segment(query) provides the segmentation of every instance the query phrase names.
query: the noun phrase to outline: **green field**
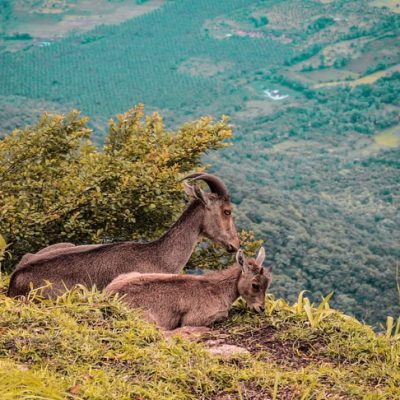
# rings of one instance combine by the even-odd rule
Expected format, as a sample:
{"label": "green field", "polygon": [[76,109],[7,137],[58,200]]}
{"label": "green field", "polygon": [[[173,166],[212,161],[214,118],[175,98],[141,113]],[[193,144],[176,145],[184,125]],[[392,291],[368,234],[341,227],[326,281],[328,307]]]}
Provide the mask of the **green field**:
{"label": "green field", "polygon": [[376,325],[400,310],[396,278],[400,258],[399,157],[398,134],[393,131],[399,125],[400,94],[400,19],[397,2],[385,1],[240,0],[222,1],[204,0],[150,1],[132,5],[125,1],[96,1],[96,12],[91,1],[57,2],[15,1],[1,2],[0,61],[0,134],[6,134],[16,127],[34,123],[43,111],[64,112],[76,107],[90,117],[98,143],[103,140],[107,119],[142,101],[148,112],[159,110],[167,126],[172,127],[205,114],[216,116],[227,114],[236,128],[231,148],[208,155],[204,161],[212,164],[212,170],[223,177],[234,195],[238,226],[256,231],[257,238],[265,240],[269,260],[277,264],[273,293],[293,301],[301,289],[308,289],[315,300],[334,290],[332,305]]}
{"label": "green field", "polygon": [[375,142],[379,145],[384,147],[388,147],[395,148],[399,146],[400,146],[400,126],[397,126],[393,128],[390,128],[382,132],[381,132],[375,136]]}
{"label": "green field", "polygon": [[[1,16],[1,30],[3,34],[0,38],[0,46],[9,51],[18,51],[32,46],[45,47],[49,45],[70,33],[88,32],[97,26],[117,24],[155,10],[163,5],[164,0],[150,0],[136,3],[125,0],[116,1],[102,0],[67,1],[63,0],[22,0],[20,1],[4,1],[0,4]],[[24,40],[17,40],[18,34],[25,34]]]}

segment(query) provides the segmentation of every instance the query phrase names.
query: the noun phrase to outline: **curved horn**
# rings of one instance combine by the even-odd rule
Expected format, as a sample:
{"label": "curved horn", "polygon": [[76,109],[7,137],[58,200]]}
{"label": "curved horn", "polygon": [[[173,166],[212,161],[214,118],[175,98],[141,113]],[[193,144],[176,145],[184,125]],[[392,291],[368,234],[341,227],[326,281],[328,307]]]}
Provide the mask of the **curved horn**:
{"label": "curved horn", "polygon": [[193,181],[197,180],[201,180],[205,181],[208,185],[211,191],[212,192],[218,194],[218,195],[228,197],[229,195],[228,191],[224,183],[217,177],[213,175],[205,173],[194,173],[189,175],[182,179],[183,180],[187,180],[189,179]]}

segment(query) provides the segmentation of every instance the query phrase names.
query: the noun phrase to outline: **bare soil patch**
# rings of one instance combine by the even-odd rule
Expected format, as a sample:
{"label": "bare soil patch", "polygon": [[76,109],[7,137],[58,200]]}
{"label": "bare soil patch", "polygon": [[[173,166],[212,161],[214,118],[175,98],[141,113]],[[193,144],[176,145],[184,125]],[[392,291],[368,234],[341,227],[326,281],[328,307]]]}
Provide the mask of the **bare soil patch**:
{"label": "bare soil patch", "polygon": [[231,333],[229,327],[217,327],[202,336],[200,340],[206,344],[217,340],[220,346],[225,345],[236,346],[264,361],[275,362],[286,368],[295,369],[305,367],[312,363],[318,362],[319,363],[323,362],[336,364],[338,361],[318,353],[326,346],[327,340],[321,337],[306,341],[305,340],[283,339],[278,337],[279,330],[272,326],[268,325],[264,325],[260,327],[253,327],[241,332]]}

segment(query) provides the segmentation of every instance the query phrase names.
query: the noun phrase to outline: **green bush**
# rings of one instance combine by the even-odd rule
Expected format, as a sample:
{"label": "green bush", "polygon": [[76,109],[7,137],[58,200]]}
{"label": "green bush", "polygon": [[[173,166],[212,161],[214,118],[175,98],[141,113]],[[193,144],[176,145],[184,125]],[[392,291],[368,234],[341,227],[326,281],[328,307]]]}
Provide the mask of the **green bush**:
{"label": "green bush", "polygon": [[[105,240],[151,238],[161,234],[172,222],[183,208],[183,192],[179,180],[187,173],[200,166],[200,157],[209,150],[224,147],[223,141],[232,135],[226,116],[216,123],[209,116],[186,124],[174,132],[166,131],[162,119],[157,113],[144,117],[143,106],[139,106],[109,121],[109,131],[103,148],[96,148],[90,140],[92,131],[87,127],[88,119],[73,111],[68,116],[58,115],[44,115],[36,126],[14,131],[0,142],[0,178],[2,185],[0,196],[0,231],[9,245],[9,250],[15,261],[24,253],[38,250],[52,243],[66,241],[75,243],[100,242]],[[10,269],[10,261],[4,267]]]}
{"label": "green bush", "polygon": [[2,235],[0,233],[0,267],[5,258],[6,258],[7,252],[6,250],[8,246]]}
{"label": "green bush", "polygon": [[[229,254],[220,246],[210,240],[206,239],[202,244],[195,249],[187,265],[187,269],[197,268],[211,270],[220,270],[226,268],[235,262],[235,254]],[[263,240],[256,240],[255,237],[254,232],[242,230],[240,233],[241,246],[249,257],[255,257],[257,252],[263,243]]]}

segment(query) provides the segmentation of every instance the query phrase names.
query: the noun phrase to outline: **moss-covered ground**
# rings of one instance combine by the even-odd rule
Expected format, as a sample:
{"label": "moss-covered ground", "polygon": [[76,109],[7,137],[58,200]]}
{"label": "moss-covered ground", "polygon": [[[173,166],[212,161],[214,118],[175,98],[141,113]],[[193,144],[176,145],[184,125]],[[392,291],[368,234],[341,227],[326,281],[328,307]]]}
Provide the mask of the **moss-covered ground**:
{"label": "moss-covered ground", "polygon": [[[267,299],[265,315],[259,316],[246,311],[244,305],[240,302],[234,307],[228,320],[213,327],[210,332],[196,343],[179,337],[166,338],[157,328],[143,321],[138,312],[128,310],[119,300],[98,292],[78,288],[55,300],[44,300],[36,296],[23,300],[15,300],[4,296],[8,278],[3,276],[0,285],[0,391],[2,400],[23,399],[248,399],[400,399],[400,336],[389,333],[377,334],[369,327],[339,312],[330,309],[326,299],[319,307],[312,307],[301,293],[296,305],[289,305],[282,300]],[[216,357],[208,352],[205,342],[210,339],[243,347],[250,353]]]}

